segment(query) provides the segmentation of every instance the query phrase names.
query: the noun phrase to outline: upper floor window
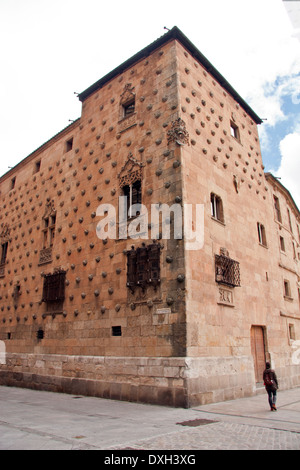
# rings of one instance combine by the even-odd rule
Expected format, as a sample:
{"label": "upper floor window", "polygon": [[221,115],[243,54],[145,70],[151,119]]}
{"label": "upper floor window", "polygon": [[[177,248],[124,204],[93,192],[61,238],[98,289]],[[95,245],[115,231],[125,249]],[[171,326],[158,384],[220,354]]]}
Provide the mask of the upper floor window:
{"label": "upper floor window", "polygon": [[135,111],[135,100],[134,98],[122,106],[123,108],[123,117],[126,117],[132,115]]}
{"label": "upper floor window", "polygon": [[280,206],[278,196],[277,198],[274,194],[274,205],[276,217],[276,220],[281,223],[282,223],[282,220]]}
{"label": "upper floor window", "polygon": [[233,122],[231,120],[230,124],[230,128],[231,136],[235,138],[239,143],[240,141],[240,134],[238,126]]}
{"label": "upper floor window", "polygon": [[65,144],[65,152],[68,152],[72,150],[73,146],[73,137],[69,139],[68,139]]}
{"label": "upper floor window", "polygon": [[287,251],[285,249],[285,242],[284,237],[280,236],[280,250],[283,252]]}
{"label": "upper floor window", "polygon": [[39,172],[41,168],[41,160],[39,160],[35,162],[34,169],[34,174]]}
{"label": "upper floor window", "polygon": [[16,177],[13,177],[11,180],[11,187],[10,188],[11,190],[15,188],[16,181]]}
{"label": "upper floor window", "polygon": [[293,233],[292,224],[290,211],[287,207],[287,212],[288,216],[289,226],[291,233]]}
{"label": "upper floor window", "polygon": [[266,247],[267,246],[266,233],[265,228],[262,224],[258,222],[257,225],[258,235],[259,243],[262,245]]}
{"label": "upper floor window", "polygon": [[8,242],[6,242],[1,245],[1,255],[0,264],[4,264],[6,263],[8,247]]}
{"label": "upper floor window", "polygon": [[[133,183],[128,185],[126,185],[121,189],[123,189],[123,193],[127,198],[127,210],[128,218],[131,218],[137,216],[140,212],[136,210],[134,210],[133,206],[137,204],[139,205],[143,202],[142,201],[141,182],[142,181],[138,180]],[[137,209],[136,206],[135,209]]]}
{"label": "upper floor window", "polygon": [[135,97],[134,88],[131,83],[127,83],[124,88],[122,95],[121,93],[120,106],[120,119],[126,118],[126,117],[130,116],[135,113],[135,108],[136,102]]}
{"label": "upper floor window", "polygon": [[215,219],[223,223],[224,223],[224,218],[223,205],[222,201],[220,197],[213,193],[211,193],[211,216]]}
{"label": "upper floor window", "polygon": [[286,297],[291,298],[291,294],[290,283],[288,280],[284,280],[284,297]]}

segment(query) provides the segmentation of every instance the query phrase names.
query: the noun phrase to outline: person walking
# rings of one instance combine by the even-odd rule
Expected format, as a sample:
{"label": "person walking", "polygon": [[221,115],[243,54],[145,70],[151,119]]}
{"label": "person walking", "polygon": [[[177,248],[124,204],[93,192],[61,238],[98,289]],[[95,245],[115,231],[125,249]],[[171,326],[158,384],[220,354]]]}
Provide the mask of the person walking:
{"label": "person walking", "polygon": [[277,411],[276,404],[277,396],[278,382],[277,377],[275,372],[271,367],[270,363],[268,361],[266,364],[266,368],[263,373],[263,379],[266,390],[268,394],[268,399],[270,406],[271,411]]}

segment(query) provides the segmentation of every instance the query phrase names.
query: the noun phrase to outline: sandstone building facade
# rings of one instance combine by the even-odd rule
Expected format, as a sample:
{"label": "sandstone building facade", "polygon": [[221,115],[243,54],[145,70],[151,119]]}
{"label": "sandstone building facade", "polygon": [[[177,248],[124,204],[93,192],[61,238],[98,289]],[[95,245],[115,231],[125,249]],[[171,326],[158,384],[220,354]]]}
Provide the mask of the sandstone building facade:
{"label": "sandstone building facade", "polygon": [[[262,121],[222,76],[176,27],[167,33],[79,95],[82,105],[81,117],[40,147],[0,179],[0,340],[6,356],[0,363],[0,384],[183,407],[255,394],[261,383],[265,359],[270,360],[277,371],[282,389],[300,385],[300,368],[296,342],[300,339],[300,213],[290,194],[274,176],[264,172],[257,127]],[[203,244],[197,249],[190,249],[187,237],[175,237],[176,220],[173,212],[163,215],[155,233],[153,221],[131,211],[133,204],[142,204],[150,215],[152,207],[193,207],[193,229],[196,225],[195,206],[201,206]],[[119,200],[129,203],[125,217]],[[163,221],[172,235],[164,238]],[[115,209],[116,219],[112,217],[111,208]]]}

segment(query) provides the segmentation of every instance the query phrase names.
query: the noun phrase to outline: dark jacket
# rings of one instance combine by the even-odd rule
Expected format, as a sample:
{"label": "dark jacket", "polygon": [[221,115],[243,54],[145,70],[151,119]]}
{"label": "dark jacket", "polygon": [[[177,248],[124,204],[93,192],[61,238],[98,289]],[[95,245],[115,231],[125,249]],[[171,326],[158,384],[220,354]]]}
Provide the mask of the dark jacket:
{"label": "dark jacket", "polygon": [[[263,373],[263,380],[265,384],[265,381],[266,375],[269,375],[270,379],[272,379],[276,385],[276,390],[278,387],[278,382],[276,374],[274,370],[272,369],[265,369]],[[266,385],[266,388],[273,388],[273,386],[270,386]]]}

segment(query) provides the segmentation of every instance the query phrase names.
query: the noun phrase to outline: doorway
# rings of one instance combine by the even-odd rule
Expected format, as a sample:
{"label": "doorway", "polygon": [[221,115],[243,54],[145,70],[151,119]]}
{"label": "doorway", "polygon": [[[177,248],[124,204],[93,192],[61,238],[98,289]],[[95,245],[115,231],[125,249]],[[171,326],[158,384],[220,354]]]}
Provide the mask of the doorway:
{"label": "doorway", "polygon": [[254,362],[256,382],[263,382],[263,374],[265,367],[266,358],[265,349],[265,343],[264,328],[261,326],[251,326],[251,350]]}

